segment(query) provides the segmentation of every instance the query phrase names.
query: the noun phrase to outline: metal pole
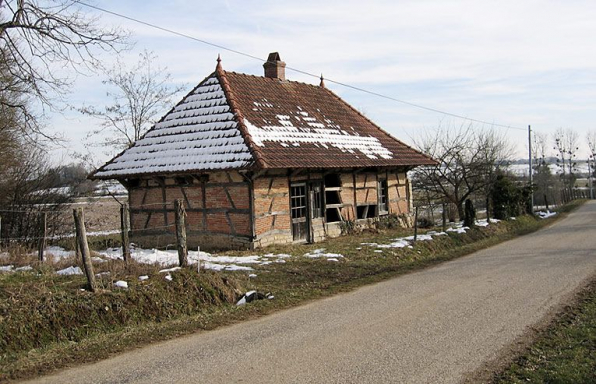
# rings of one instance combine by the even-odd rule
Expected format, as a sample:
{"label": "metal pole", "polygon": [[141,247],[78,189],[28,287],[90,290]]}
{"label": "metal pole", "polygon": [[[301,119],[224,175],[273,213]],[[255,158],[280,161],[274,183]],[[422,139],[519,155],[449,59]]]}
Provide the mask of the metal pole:
{"label": "metal pole", "polygon": [[532,156],[532,152],[531,131],[531,127],[532,126],[528,125],[528,134],[529,156],[529,180],[530,188],[531,208],[531,212],[530,212],[533,216],[534,212],[534,205],[533,184],[533,175],[532,170],[533,172]]}
{"label": "metal pole", "polygon": [[594,199],[593,182],[593,169],[592,167],[596,168],[596,166],[594,166],[594,161],[595,163],[596,159],[593,158],[591,162],[590,160],[590,156],[588,159],[588,169],[589,181],[590,195],[590,199]]}

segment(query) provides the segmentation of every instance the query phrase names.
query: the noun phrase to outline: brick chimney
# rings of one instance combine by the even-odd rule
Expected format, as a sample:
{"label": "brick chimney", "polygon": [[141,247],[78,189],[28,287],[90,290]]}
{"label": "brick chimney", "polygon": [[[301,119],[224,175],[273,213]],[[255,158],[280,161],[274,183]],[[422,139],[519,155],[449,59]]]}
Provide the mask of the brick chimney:
{"label": "brick chimney", "polygon": [[286,63],[281,60],[278,52],[273,52],[269,54],[267,61],[263,66],[265,71],[264,72],[265,77],[277,79],[284,81],[285,79],[285,69]]}

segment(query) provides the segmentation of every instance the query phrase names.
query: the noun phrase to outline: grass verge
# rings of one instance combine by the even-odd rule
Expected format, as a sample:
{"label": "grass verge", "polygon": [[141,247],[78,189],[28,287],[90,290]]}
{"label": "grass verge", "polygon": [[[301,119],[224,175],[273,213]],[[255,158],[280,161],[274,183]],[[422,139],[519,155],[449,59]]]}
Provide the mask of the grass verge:
{"label": "grass verge", "polygon": [[[268,247],[264,252],[292,254],[288,262],[255,267],[256,278],[250,278],[246,272],[197,273],[190,270],[173,273],[174,281],[166,282],[155,270],[147,282],[131,284],[127,290],[111,290],[108,283],[104,292],[94,295],[79,291],[85,282],[79,277],[60,277],[43,271],[42,266],[33,271],[0,276],[0,380],[32,377],[71,365],[103,359],[111,355],[143,345],[202,330],[212,329],[301,304],[453,259],[542,228],[562,215],[546,220],[524,217],[483,228],[476,228],[466,233],[435,237],[433,241],[420,241],[412,248],[389,248],[382,251],[360,243],[389,243],[393,238],[411,235],[410,230],[381,231],[343,237],[316,244]],[[238,293],[250,289],[273,293],[276,299],[259,301],[240,307],[232,305]],[[305,253],[322,247],[327,251],[344,255],[338,262],[302,257]],[[139,271],[112,268],[126,281],[136,281]],[[576,203],[563,207],[562,212],[568,212],[580,204]],[[234,252],[244,256],[250,252]]]}
{"label": "grass verge", "polygon": [[537,337],[533,344],[507,368],[503,371],[495,375],[493,383],[596,383],[596,280],[592,280],[588,286],[578,294],[574,303],[566,307]]}

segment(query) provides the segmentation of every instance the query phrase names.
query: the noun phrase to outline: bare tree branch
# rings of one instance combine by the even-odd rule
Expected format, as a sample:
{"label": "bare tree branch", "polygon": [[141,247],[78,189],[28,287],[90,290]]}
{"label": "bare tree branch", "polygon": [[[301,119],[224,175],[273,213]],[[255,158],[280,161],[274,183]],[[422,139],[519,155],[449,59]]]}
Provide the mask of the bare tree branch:
{"label": "bare tree branch", "polygon": [[446,127],[441,127],[431,132],[427,132],[425,137],[416,144],[419,149],[433,157],[440,163],[436,166],[419,168],[415,174],[415,184],[418,189],[438,199],[449,201],[457,207],[459,218],[463,218],[465,200],[475,193],[482,193],[488,196],[490,187],[495,178],[496,171],[501,167],[505,166],[512,155],[512,148],[504,136],[491,129],[487,130],[476,130],[470,125],[462,126],[458,128]]}
{"label": "bare tree branch", "polygon": [[171,85],[171,75],[167,72],[167,68],[153,67],[153,61],[157,58],[152,52],[144,51],[140,56],[138,63],[128,70],[123,63],[119,62],[111,69],[106,71],[107,79],[103,83],[113,88],[107,95],[113,100],[111,104],[101,109],[90,106],[85,106],[79,109],[80,113],[100,119],[102,128],[91,132],[88,137],[103,136],[102,141],[98,145],[111,147],[113,151],[131,146],[137,140],[149,129],[171,104],[171,97],[181,91],[183,87]]}

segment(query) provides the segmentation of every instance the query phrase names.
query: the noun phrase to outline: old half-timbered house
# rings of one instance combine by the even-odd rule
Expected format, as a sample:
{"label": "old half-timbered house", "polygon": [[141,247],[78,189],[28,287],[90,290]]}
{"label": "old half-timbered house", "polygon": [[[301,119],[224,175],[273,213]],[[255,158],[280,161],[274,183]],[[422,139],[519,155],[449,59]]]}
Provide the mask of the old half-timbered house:
{"label": "old half-timbered house", "polygon": [[341,222],[363,223],[387,214],[410,215],[412,199],[407,171],[417,166],[435,164],[434,160],[395,139],[324,86],[323,78],[318,86],[285,80],[285,64],[276,53],[271,53],[262,77],[223,71],[219,57],[215,72],[209,75],[139,140],[92,174],[91,179],[118,179],[128,190],[132,236],[135,242],[147,246],[155,245],[155,239],[174,238],[174,201],[179,198],[185,203],[188,246],[207,248],[235,248],[260,247],[274,243],[313,242],[341,234]]}

